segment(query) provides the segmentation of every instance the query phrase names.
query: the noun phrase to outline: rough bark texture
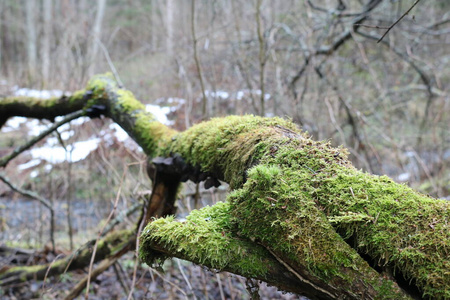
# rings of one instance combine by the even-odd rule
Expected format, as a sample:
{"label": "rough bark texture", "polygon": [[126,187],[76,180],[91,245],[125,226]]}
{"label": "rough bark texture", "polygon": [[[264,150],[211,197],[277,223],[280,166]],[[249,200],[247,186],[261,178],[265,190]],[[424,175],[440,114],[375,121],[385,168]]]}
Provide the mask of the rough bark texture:
{"label": "rough bark texture", "polygon": [[[438,299],[450,299],[450,208],[450,202],[430,198],[384,176],[374,176],[355,169],[348,160],[346,149],[331,147],[329,143],[313,141],[290,122],[277,118],[265,118],[250,116],[220,118],[199,124],[184,132],[178,133],[159,123],[130,92],[120,89],[111,77],[102,74],[89,82],[87,89],[64,99],[54,99],[47,102],[33,102],[34,108],[49,107],[52,101],[63,114],[82,108],[91,116],[102,114],[111,118],[126,130],[155,162],[157,169],[165,174],[164,187],[173,178],[175,183],[188,179],[215,182],[219,179],[229,183],[232,190],[226,202],[192,212],[185,222],[179,222],[172,217],[159,219],[148,224],[141,237],[140,256],[149,264],[160,262],[168,257],[179,257],[213,268],[264,280],[284,290],[306,295],[312,299],[407,299],[412,297]],[[16,104],[0,101],[0,111],[10,108],[7,116],[11,116],[11,107],[22,104],[18,98]],[[21,115],[36,117],[35,109],[21,110]],[[164,190],[163,197],[173,197],[173,191]],[[52,114],[39,116],[51,119]]]}

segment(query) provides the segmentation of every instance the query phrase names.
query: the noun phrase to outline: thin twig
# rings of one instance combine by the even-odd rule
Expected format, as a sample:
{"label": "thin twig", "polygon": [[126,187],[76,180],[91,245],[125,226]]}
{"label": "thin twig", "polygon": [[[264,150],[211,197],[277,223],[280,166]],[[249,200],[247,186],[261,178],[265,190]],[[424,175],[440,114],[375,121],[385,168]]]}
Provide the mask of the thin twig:
{"label": "thin twig", "polygon": [[397,24],[413,9],[420,1],[421,0],[416,0],[416,1],[401,17],[390,26],[389,27],[387,30],[380,38],[377,42],[378,43],[382,41],[383,39],[396,24]]}
{"label": "thin twig", "polygon": [[[86,281],[88,282],[87,287],[89,286],[89,280],[94,279],[114,264],[115,264],[120,257],[121,256],[117,256],[109,259],[107,259],[101,262],[95,270],[90,270],[89,274],[80,281],[70,292],[64,299],[65,300],[71,300],[76,298],[82,291],[86,285]],[[87,288],[86,293],[90,292]]]}
{"label": "thin twig", "polygon": [[[183,278],[188,286],[188,287],[191,291],[192,293],[193,291],[193,289],[191,284],[184,271],[182,266],[180,262],[180,259],[176,259],[177,263],[178,266],[181,274]],[[195,295],[194,296],[195,298]]]}
{"label": "thin twig", "polygon": [[107,49],[104,45],[100,40],[99,38],[96,38],[96,41],[100,46],[103,52],[113,74],[117,82],[121,88],[126,88],[121,80],[119,75],[110,57],[109,53]]}
{"label": "thin twig", "polygon": [[337,297],[326,290],[318,286],[312,282],[303,277],[287,263],[284,261],[274,253],[271,249],[267,248],[266,248],[279,263],[280,263],[290,272],[298,279],[303,283],[312,287],[317,290],[321,291],[324,294],[329,296],[329,299],[337,299]]}
{"label": "thin twig", "polygon": [[384,29],[388,29],[391,27],[385,26],[371,25],[361,24],[363,23],[358,23],[353,25],[358,26],[369,28]]}
{"label": "thin twig", "polygon": [[118,202],[120,198],[122,187],[123,181],[127,172],[126,173],[126,168],[125,170],[122,177],[114,204],[113,208],[110,213],[107,219],[99,233],[94,246],[89,267],[88,278],[86,286],[86,289],[85,298],[88,299],[89,289],[91,276],[89,275],[92,273],[94,261],[95,261],[95,257],[98,244],[99,241],[102,235],[104,230],[114,214],[117,208]]}
{"label": "thin twig", "polygon": [[[136,256],[135,263],[133,271],[132,284],[131,282],[130,290],[128,295],[127,300],[129,300],[133,299],[133,294],[134,288],[136,283],[137,269],[139,265],[139,251],[140,239],[136,237],[135,256]],[[142,223],[141,221],[138,228],[137,236],[140,236],[145,223],[145,219]]]}
{"label": "thin twig", "polygon": [[43,281],[42,287],[42,291],[45,291],[45,283],[48,276],[49,272],[51,269],[51,268],[58,259],[58,258],[62,256],[62,254],[58,254],[60,255],[56,256],[50,264],[46,271]]}
{"label": "thin twig", "polygon": [[126,276],[123,275],[124,272],[122,266],[121,268],[120,262],[117,261],[116,263],[112,265],[117,278],[126,296],[127,294],[128,296],[129,290],[127,284],[124,280],[124,277],[126,281]]}

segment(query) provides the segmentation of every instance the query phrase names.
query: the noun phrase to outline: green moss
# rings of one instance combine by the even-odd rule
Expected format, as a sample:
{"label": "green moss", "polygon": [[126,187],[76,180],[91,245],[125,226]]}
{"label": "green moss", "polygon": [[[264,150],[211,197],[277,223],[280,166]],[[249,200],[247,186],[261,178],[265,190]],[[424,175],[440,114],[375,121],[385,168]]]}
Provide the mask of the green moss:
{"label": "green moss", "polygon": [[132,134],[137,138],[135,138],[144,150],[148,156],[153,157],[157,155],[158,149],[162,148],[168,144],[174,134],[175,135],[176,131],[169,128],[165,125],[155,120],[155,117],[150,113],[143,111],[139,111],[135,116],[135,122]]}
{"label": "green moss", "polygon": [[[374,176],[354,169],[347,160],[345,150],[332,148],[327,142],[306,142],[287,144],[279,148],[275,155],[266,155],[260,159],[260,164],[249,171],[247,181],[242,188],[233,192],[229,199],[232,203],[232,210],[238,230],[245,237],[261,241],[267,247],[300,264],[304,264],[317,276],[325,280],[336,280],[336,276],[349,283],[356,278],[340,266],[361,271],[364,267],[357,252],[367,254],[382,267],[387,266],[399,272],[409,280],[414,280],[424,294],[437,299],[450,298],[450,292],[446,287],[450,286],[450,263],[448,258],[450,251],[450,202],[432,199],[416,192],[405,185],[398,184],[385,176]],[[365,280],[382,293],[387,293],[386,287],[390,287],[386,299],[393,295],[392,283],[380,282],[376,276]],[[355,251],[347,246],[341,238],[350,238],[355,241]]]}
{"label": "green moss", "polygon": [[133,92],[131,92],[127,90],[121,89],[117,91],[118,96],[118,102],[121,106],[123,111],[127,113],[132,113],[130,112],[141,110],[145,111],[145,107],[143,103],[137,100],[136,99],[132,93]]}
{"label": "green moss", "polygon": [[245,180],[245,172],[249,167],[258,163],[259,158],[269,151],[268,147],[278,143],[282,143],[288,140],[288,137],[280,136],[280,131],[284,129],[291,131],[295,131],[299,138],[303,138],[305,135],[299,132],[295,125],[287,121],[280,118],[264,118],[248,115],[246,116],[231,116],[223,118],[215,118],[210,121],[201,123],[179,134],[174,136],[174,141],[165,148],[161,149],[161,156],[177,153],[183,157],[192,165],[201,167],[203,171],[207,171],[218,174],[223,174],[225,180],[234,188],[242,184]]}
{"label": "green moss", "polygon": [[172,217],[161,218],[148,224],[141,237],[140,258],[148,264],[160,263],[168,257],[161,255],[156,255],[152,248],[153,243],[160,244],[171,251],[186,259],[217,270],[238,270],[243,276],[254,277],[264,277],[272,261],[265,249],[247,241],[239,239],[232,235],[232,230],[230,220],[229,203],[220,202],[213,206],[193,211],[187,218],[185,222],[178,222]]}

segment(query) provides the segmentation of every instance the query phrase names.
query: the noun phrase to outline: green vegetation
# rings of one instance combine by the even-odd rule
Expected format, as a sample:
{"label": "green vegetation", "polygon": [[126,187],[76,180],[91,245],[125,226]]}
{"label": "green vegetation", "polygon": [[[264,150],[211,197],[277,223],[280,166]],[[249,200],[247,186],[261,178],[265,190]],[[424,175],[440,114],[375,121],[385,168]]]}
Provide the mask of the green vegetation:
{"label": "green vegetation", "polygon": [[[210,122],[205,122],[177,135],[174,142],[164,153],[178,153],[187,158],[189,163],[201,166],[202,170],[225,174],[225,180],[230,182],[234,190],[229,196],[225,212],[232,215],[231,223],[206,222],[208,215],[224,209],[224,204],[198,212],[192,212],[191,219],[182,224],[170,218],[157,220],[149,224],[143,236],[143,241],[158,240],[171,249],[184,252],[195,261],[203,263],[207,260],[209,264],[220,268],[229,261],[224,261],[223,252],[229,250],[228,239],[220,237],[219,232],[231,230],[233,235],[256,241],[293,264],[306,266],[314,275],[335,286],[350,285],[363,274],[373,274],[363,280],[381,293],[386,300],[398,297],[390,281],[379,279],[378,273],[372,271],[358,253],[368,254],[379,268],[399,273],[408,280],[413,280],[425,295],[435,298],[448,298],[450,292],[446,287],[450,286],[450,267],[448,259],[450,235],[448,221],[450,217],[449,202],[436,200],[416,192],[405,185],[395,183],[386,176],[374,176],[355,169],[347,158],[347,151],[342,148],[332,148],[329,142],[315,142],[296,129],[294,125],[284,120],[246,116],[214,119]],[[147,261],[154,261],[144,247],[140,255]],[[353,249],[344,240],[351,242]]]}
{"label": "green vegetation", "polygon": [[[173,141],[165,148],[160,151],[159,155],[164,156],[169,156],[175,153],[180,154],[189,163],[194,166],[200,166],[202,171],[209,172],[216,174],[223,174],[224,180],[229,183],[232,188],[240,186],[245,180],[245,171],[251,166],[257,164],[260,157],[268,151],[268,147],[272,145],[274,140],[280,139],[280,134],[281,128],[291,131],[296,130],[296,126],[290,122],[279,118],[264,118],[248,115],[246,116],[231,116],[223,118],[214,118],[210,121],[201,123],[185,131],[173,136]],[[303,133],[297,132],[298,137],[303,138]],[[288,137],[282,137],[280,142],[288,140]]]}
{"label": "green vegetation", "polygon": [[157,263],[161,264],[169,257],[161,253],[156,253],[152,248],[153,243],[160,244],[174,253],[178,253],[189,260],[220,271],[225,269],[240,270],[242,276],[255,277],[264,277],[273,261],[267,250],[248,241],[237,238],[232,234],[232,227],[229,202],[220,202],[211,207],[207,206],[199,210],[194,210],[184,222],[180,222],[171,217],[157,219],[146,226],[141,237],[140,258],[150,265]]}

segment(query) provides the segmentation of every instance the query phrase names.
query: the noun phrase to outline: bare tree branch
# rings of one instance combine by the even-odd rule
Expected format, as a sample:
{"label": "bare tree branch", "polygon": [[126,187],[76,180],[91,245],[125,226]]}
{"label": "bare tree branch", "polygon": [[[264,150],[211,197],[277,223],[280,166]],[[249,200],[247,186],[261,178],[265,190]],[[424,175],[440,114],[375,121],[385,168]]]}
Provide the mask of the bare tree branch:
{"label": "bare tree branch", "polygon": [[416,1],[401,17],[390,26],[388,28],[386,32],[378,39],[377,43],[381,42],[386,35],[388,34],[391,29],[395,26],[411,11],[420,1],[421,0],[416,0]]}

